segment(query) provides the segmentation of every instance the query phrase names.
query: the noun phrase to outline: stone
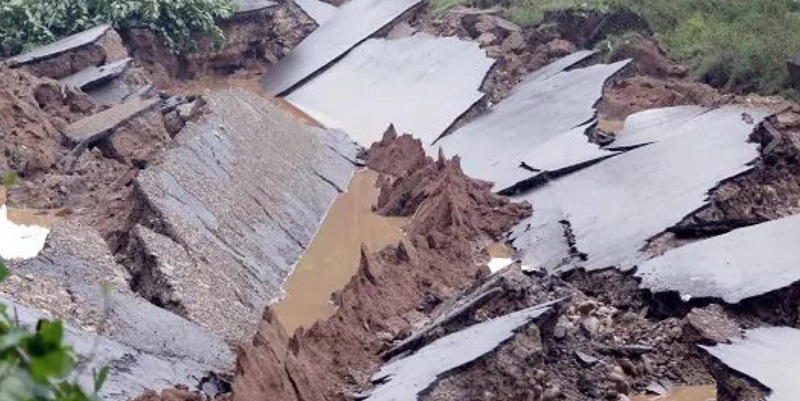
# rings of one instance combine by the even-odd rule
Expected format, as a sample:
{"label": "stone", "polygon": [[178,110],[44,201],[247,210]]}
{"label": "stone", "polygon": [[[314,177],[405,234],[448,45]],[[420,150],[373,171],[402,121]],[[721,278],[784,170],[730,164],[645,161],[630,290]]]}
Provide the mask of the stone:
{"label": "stone", "polygon": [[608,375],[609,380],[613,382],[615,387],[616,391],[621,394],[626,394],[626,395],[630,393],[630,385],[626,377],[618,372],[613,372]]}
{"label": "stone", "polygon": [[617,363],[623,370],[626,374],[633,377],[637,376],[638,372],[636,367],[630,359],[626,358],[617,358]]}
{"label": "stone", "polygon": [[502,42],[500,48],[503,52],[509,53],[515,51],[524,49],[526,47],[526,43],[523,35],[519,32],[511,32]]}
{"label": "stone", "polygon": [[725,311],[723,307],[717,304],[713,304],[703,308],[696,308],[692,309],[685,319],[684,333],[691,337],[695,342],[704,340],[713,343],[725,343],[732,339],[741,338],[741,330],[738,325]]}
{"label": "stone", "polygon": [[589,355],[580,351],[575,351],[575,354],[578,360],[582,365],[587,366],[592,366],[599,362],[600,361],[599,359]]}
{"label": "stone", "polygon": [[557,386],[553,386],[544,391],[544,392],[541,397],[541,401],[553,401],[561,397],[562,393],[563,394],[561,389]]}
{"label": "stone", "polygon": [[[479,43],[484,46],[492,45],[497,39],[497,38],[494,34],[490,32],[487,32],[482,34],[475,40]],[[502,52],[502,48],[499,50]]]}
{"label": "stone", "polygon": [[581,313],[582,315],[587,316],[593,311],[596,309],[597,305],[594,301],[586,301],[577,305],[577,311]]}
{"label": "stone", "polygon": [[576,48],[574,44],[568,41],[561,39],[556,39],[546,44],[548,55],[552,57],[563,57],[575,52]]}
{"label": "stone", "polygon": [[600,328],[600,321],[597,317],[589,316],[582,321],[581,326],[590,338],[597,336]]}

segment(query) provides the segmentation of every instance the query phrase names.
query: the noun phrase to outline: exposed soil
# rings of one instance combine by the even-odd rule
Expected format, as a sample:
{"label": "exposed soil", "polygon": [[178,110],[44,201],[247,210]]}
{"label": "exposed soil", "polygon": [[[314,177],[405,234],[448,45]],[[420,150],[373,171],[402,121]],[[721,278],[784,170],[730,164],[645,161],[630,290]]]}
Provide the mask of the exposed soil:
{"label": "exposed soil", "polygon": [[[300,330],[289,340],[270,310],[266,312],[258,333],[251,344],[246,345],[240,354],[234,386],[234,399],[253,401],[262,399],[279,400],[339,399],[349,393],[360,391],[367,383],[369,375],[382,363],[380,353],[394,341],[408,335],[413,325],[425,318],[424,300],[443,300],[488,273],[486,267],[475,261],[488,259],[483,245],[499,230],[505,230],[530,213],[530,206],[510,203],[490,193],[486,185],[463,176],[457,160],[427,160],[424,164],[400,163],[413,166],[402,177],[386,177],[382,192],[391,190],[392,196],[381,195],[383,199],[411,198],[411,194],[422,193],[410,221],[406,226],[407,238],[397,245],[375,252],[363,248],[358,272],[346,287],[333,297],[338,310],[331,318],[317,323],[308,330]],[[416,154],[413,149],[386,149],[392,147],[421,146],[418,141],[410,141],[406,136],[393,140],[389,136],[367,154]],[[368,156],[368,165],[377,171],[384,162]],[[386,214],[397,211],[407,213],[410,209],[403,207],[397,209],[385,209]],[[491,201],[495,207],[486,212],[484,200]]]}
{"label": "exposed soil", "polygon": [[123,32],[123,38],[132,55],[145,66],[155,86],[170,86],[175,79],[182,80],[194,79],[206,76],[227,76],[239,71],[257,75],[286,55],[289,51],[315,28],[316,24],[306,15],[291,4],[284,4],[262,10],[238,14],[231,20],[222,22],[221,26],[226,38],[226,43],[218,49],[205,38],[198,39],[200,50],[187,55],[178,55],[168,49],[158,37],[148,30],[142,29],[133,29]]}
{"label": "exposed soil", "polygon": [[[456,158],[427,158],[418,140],[390,131],[364,155],[369,167],[381,173],[376,214],[407,217],[406,236],[398,244],[379,249],[361,248],[356,275],[334,297],[333,315],[289,336],[273,310],[266,310],[254,340],[240,349],[231,399],[245,401],[344,400],[370,389],[369,378],[388,356],[385,352],[424,324],[447,312],[449,305],[496,287],[496,295],[427,334],[413,347],[418,347],[474,323],[554,299],[565,298],[556,313],[535,325],[529,325],[497,350],[447,375],[421,396],[427,400],[496,399],[558,400],[611,399],[643,393],[650,385],[720,384],[719,400],[762,399],[765,389],[725,368],[697,350],[696,345],[724,341],[707,326],[746,328],[765,323],[798,325],[799,286],[750,300],[735,307],[714,305],[713,300],[694,300],[689,305],[669,296],[656,298],[640,289],[632,277],[613,270],[556,277],[523,274],[517,264],[489,277],[487,246],[496,244],[510,227],[533,212],[531,205],[515,204],[491,193],[490,184],[465,177]],[[159,220],[136,196],[133,184],[138,171],[154,161],[190,116],[154,111],[127,122],[109,139],[83,153],[73,173],[63,173],[58,164],[72,148],[59,133],[66,125],[98,111],[85,94],[24,71],[0,69],[0,134],[4,139],[0,171],[18,171],[21,180],[8,192],[9,205],[59,210],[83,219],[99,230],[114,253],[147,257],[127,235],[136,224],[158,229]],[[245,15],[223,27],[231,40],[223,49],[178,57],[166,50],[149,31],[131,30],[123,34],[126,45],[159,87],[191,92],[217,88],[218,77],[235,75],[253,86],[252,76],[276,62],[313,29],[314,23],[290,6],[283,5],[268,12]],[[796,107],[778,114],[770,122],[785,138],[772,152],[755,160],[751,171],[728,181],[710,192],[710,204],[651,242],[651,251],[658,253],[683,243],[800,212],[800,110]],[[600,20],[582,20],[522,29],[492,14],[476,10],[455,9],[435,22],[425,9],[409,17],[410,29],[477,40],[497,62],[482,86],[488,97],[459,120],[461,124],[504,97],[526,74],[597,39]],[[687,69],[669,60],[655,40],[624,43],[612,57],[634,59],[634,70],[610,82],[598,107],[604,131],[613,133],[627,115],[650,108],[690,104],[713,106],[735,102],[780,109],[785,103],[772,99],[728,95],[684,77]],[[142,395],[139,401],[203,399],[198,393],[184,388]],[[79,53],[92,66],[118,57],[112,34],[109,45]],[[69,61],[67,70],[53,63],[37,67],[40,74],[59,77],[84,65]],[[751,138],[765,147],[773,137],[763,128]]]}

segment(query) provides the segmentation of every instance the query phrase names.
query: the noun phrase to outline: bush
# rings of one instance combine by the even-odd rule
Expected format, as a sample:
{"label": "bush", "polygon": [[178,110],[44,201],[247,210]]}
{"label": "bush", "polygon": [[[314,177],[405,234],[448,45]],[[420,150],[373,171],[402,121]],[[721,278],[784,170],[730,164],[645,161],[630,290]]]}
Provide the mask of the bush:
{"label": "bush", "polygon": [[0,0],[0,56],[9,56],[55,40],[61,37],[81,31],[103,23],[110,23],[117,28],[146,27],[157,33],[174,52],[190,52],[197,48],[197,43],[192,36],[196,33],[210,37],[218,45],[224,40],[222,32],[216,24],[216,20],[231,17],[236,8],[231,0],[75,0],[61,1],[39,0]]}
{"label": "bush", "polygon": [[[74,372],[77,360],[71,348],[63,343],[64,327],[60,321],[40,320],[34,332],[23,328],[11,316],[5,305],[0,304],[0,400],[5,401],[100,401],[98,393],[109,374],[109,368],[105,367],[95,374],[95,384],[92,392],[87,392],[74,381]],[[7,267],[0,257],[0,282],[7,276]]]}

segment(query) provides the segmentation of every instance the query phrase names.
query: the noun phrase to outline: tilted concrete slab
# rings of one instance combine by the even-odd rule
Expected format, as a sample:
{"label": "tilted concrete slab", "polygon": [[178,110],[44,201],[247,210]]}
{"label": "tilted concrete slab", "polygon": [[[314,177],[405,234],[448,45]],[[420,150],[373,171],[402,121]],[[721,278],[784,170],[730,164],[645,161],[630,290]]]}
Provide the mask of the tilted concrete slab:
{"label": "tilted concrete slab", "polygon": [[549,312],[553,303],[549,303],[516,312],[481,323],[441,338],[426,346],[408,357],[386,364],[372,378],[372,382],[382,382],[366,400],[370,401],[414,401],[441,377],[450,371],[475,360],[491,352],[513,336],[516,330]]}
{"label": "tilted concrete slab", "polygon": [[162,161],[147,168],[136,179],[142,197],[162,220],[164,226],[157,234],[176,243],[176,247],[153,246],[154,260],[189,260],[186,268],[175,267],[172,287],[186,316],[226,338],[242,340],[253,335],[263,307],[280,295],[283,282],[313,237],[334,199],[348,183],[355,169],[354,164],[336,150],[349,146],[339,135],[340,145],[331,145],[337,136],[325,136],[322,129],[303,125],[274,103],[253,93],[238,89],[219,92],[206,97],[208,111],[198,123],[191,122],[176,136],[176,146],[166,152]]}
{"label": "tilted concrete slab", "polygon": [[119,104],[115,106],[71,124],[64,129],[63,133],[71,142],[83,144],[87,146],[99,141],[111,134],[115,128],[128,121],[154,108],[161,100],[158,98],[140,100],[138,99]]}
{"label": "tilted concrete slab", "polygon": [[574,66],[579,63],[588,59],[597,53],[593,50],[579,50],[573,53],[555,61],[527,75],[519,85],[512,89],[512,93],[514,92],[519,88],[524,88],[523,84],[529,84],[533,82],[545,80],[557,74]]}
{"label": "tilted concrete slab", "polygon": [[22,65],[57,56],[61,54],[87,45],[95,42],[111,29],[111,25],[101,25],[67,37],[29,52],[14,57],[10,59],[11,65]]}
{"label": "tilted concrete slab", "polygon": [[767,397],[767,401],[796,401],[800,392],[800,382],[797,378],[797,373],[800,366],[797,359],[800,352],[800,330],[786,327],[771,327],[769,328],[758,328],[746,331],[743,340],[735,340],[730,344],[721,344],[713,347],[700,346],[707,352],[722,363],[730,368],[755,380],[771,390],[771,394]]}
{"label": "tilted concrete slab", "polygon": [[800,215],[796,215],[736,230],[726,234],[697,242],[672,250],[639,266],[636,275],[642,279],[641,286],[655,292],[676,291],[685,297],[706,297],[722,299],[729,303],[737,303],[745,299],[790,286],[800,280],[800,248],[796,247],[800,232]]}
{"label": "tilted concrete slab", "polygon": [[[555,61],[556,66],[548,66],[545,73],[536,73],[533,79],[527,79],[512,91],[509,96],[475,120],[436,142],[429,152],[434,153],[440,146],[447,155],[460,155],[462,159],[462,169],[470,176],[495,183],[494,190],[499,192],[514,187],[519,183],[530,179],[537,174],[520,167],[522,163],[535,162],[538,148],[561,135],[581,135],[573,129],[593,120],[596,112],[594,106],[601,96],[605,82],[629,63],[629,60],[607,65],[601,64],[552,74],[556,70],[565,68],[574,63],[574,58],[567,61]],[[585,155],[587,151],[585,147],[598,148],[583,137],[585,144],[575,151]],[[569,167],[569,158],[565,158],[561,167]],[[557,164],[552,159],[547,163],[552,167]],[[607,153],[597,148],[598,155]]]}
{"label": "tilted concrete slab", "polygon": [[431,144],[461,115],[485,95],[479,89],[494,60],[487,57],[476,42],[463,41],[454,37],[438,38],[423,34],[396,40],[374,39],[364,42],[335,64],[287,96],[288,101],[328,127],[341,128],[360,144],[366,147],[379,140],[391,123],[399,132],[409,133],[422,140],[424,144]]}
{"label": "tilted concrete slab", "polygon": [[[630,115],[625,120],[623,129],[617,134],[615,140],[606,147],[610,148],[626,148],[644,145],[668,138],[681,133],[682,127],[689,120],[709,111],[706,107],[699,106],[678,106],[674,107],[651,109]],[[722,113],[717,111],[712,115],[728,119],[727,111],[723,109]],[[698,121],[706,123],[702,120]]]}
{"label": "tilted concrete slab", "polygon": [[[705,204],[708,192],[722,181],[749,169],[748,163],[758,156],[758,145],[747,141],[755,126],[742,118],[742,112],[748,112],[757,124],[766,116],[766,112],[731,107],[719,110],[721,115],[705,124],[687,123],[677,129],[680,134],[608,159],[588,168],[559,179],[520,197],[536,205],[537,212],[514,229],[515,247],[524,250],[523,262],[527,265],[540,265],[547,270],[574,269],[576,265],[592,270],[616,266],[622,269],[629,269],[649,256],[640,251],[649,239],[662,232]],[[562,265],[572,254],[583,254],[585,261]],[[560,230],[563,235],[558,240],[549,237]],[[562,241],[563,246],[554,246],[553,241]]]}
{"label": "tilted concrete slab", "polygon": [[338,12],[338,8],[328,3],[318,0],[294,0],[295,3],[320,26],[329,20]]}
{"label": "tilted concrete slab", "polygon": [[352,0],[340,8],[335,16],[315,30],[288,55],[267,71],[261,79],[262,84],[272,95],[282,95],[318,71],[337,59],[408,10],[422,1],[420,0]]}
{"label": "tilted concrete slab", "polygon": [[95,104],[101,106],[113,106],[123,102],[134,94],[133,88],[121,79],[114,79],[103,85],[93,88],[85,90],[86,94],[90,97]]}
{"label": "tilted concrete slab", "polygon": [[237,13],[243,13],[261,10],[267,8],[275,6],[279,4],[275,1],[269,0],[234,0],[234,2],[237,7]]}
{"label": "tilted concrete slab", "polygon": [[[77,381],[88,389],[94,385],[93,373],[105,366],[110,368],[109,378],[101,391],[102,399],[110,401],[127,401],[139,396],[148,389],[158,391],[180,385],[193,384],[210,371],[214,371],[215,367],[169,355],[166,351],[164,355],[154,355],[120,343],[110,338],[80,329],[70,325],[65,325],[65,342],[71,346],[82,364]],[[0,296],[0,303],[14,310],[15,316],[22,326],[34,329],[38,320],[51,318],[39,311],[15,303]],[[192,341],[189,337],[181,341]]]}
{"label": "tilted concrete slab", "polygon": [[109,81],[119,76],[125,72],[130,64],[132,58],[128,58],[118,61],[98,67],[91,66],[79,72],[61,80],[63,83],[83,89],[90,88]]}
{"label": "tilted concrete slab", "polygon": [[100,235],[91,228],[71,220],[56,225],[48,238],[46,247],[40,256],[33,259],[11,262],[10,270],[13,275],[3,284],[0,302],[14,304],[23,323],[32,325],[45,314],[66,321],[68,325],[68,340],[81,358],[89,359],[90,368],[108,365],[112,370],[104,399],[127,400],[140,394],[146,387],[158,390],[180,384],[191,384],[210,370],[227,371],[233,367],[235,356],[223,339],[179,316],[151,304],[129,290],[129,277],[125,269],[117,264]]}

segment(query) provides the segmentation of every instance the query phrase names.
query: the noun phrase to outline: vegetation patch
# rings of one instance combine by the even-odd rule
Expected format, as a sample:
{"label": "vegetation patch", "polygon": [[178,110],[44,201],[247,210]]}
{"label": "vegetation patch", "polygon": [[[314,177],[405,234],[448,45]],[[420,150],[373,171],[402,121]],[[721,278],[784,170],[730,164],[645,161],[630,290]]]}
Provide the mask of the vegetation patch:
{"label": "vegetation patch", "polygon": [[78,0],[60,1],[38,0],[0,0],[0,56],[7,57],[53,41],[57,39],[105,23],[110,23],[119,29],[134,27],[146,27],[157,33],[174,52],[187,52],[195,50],[198,44],[194,37],[197,33],[211,38],[218,45],[224,40],[222,31],[216,24],[217,20],[231,17],[235,10],[235,6],[232,0]]}
{"label": "vegetation patch", "polygon": [[548,10],[575,9],[606,11],[621,8],[631,9],[647,19],[655,31],[658,39],[665,44],[672,57],[689,65],[696,79],[736,93],[756,92],[768,95],[779,94],[795,98],[785,63],[800,51],[800,30],[794,28],[800,25],[800,2],[793,0],[606,0],[479,0],[433,0],[433,10],[440,15],[454,5],[481,7],[500,6],[504,17],[522,26],[535,26],[541,23],[543,14]]}
{"label": "vegetation patch", "polygon": [[[0,400],[7,401],[100,401],[98,393],[109,375],[109,368],[105,367],[95,373],[95,385],[91,391],[87,391],[76,382],[74,377],[77,358],[69,345],[64,344],[64,329],[62,321],[40,320],[34,331],[20,326],[6,305],[0,304]],[[0,281],[4,280],[8,272],[5,262],[0,257]]]}

